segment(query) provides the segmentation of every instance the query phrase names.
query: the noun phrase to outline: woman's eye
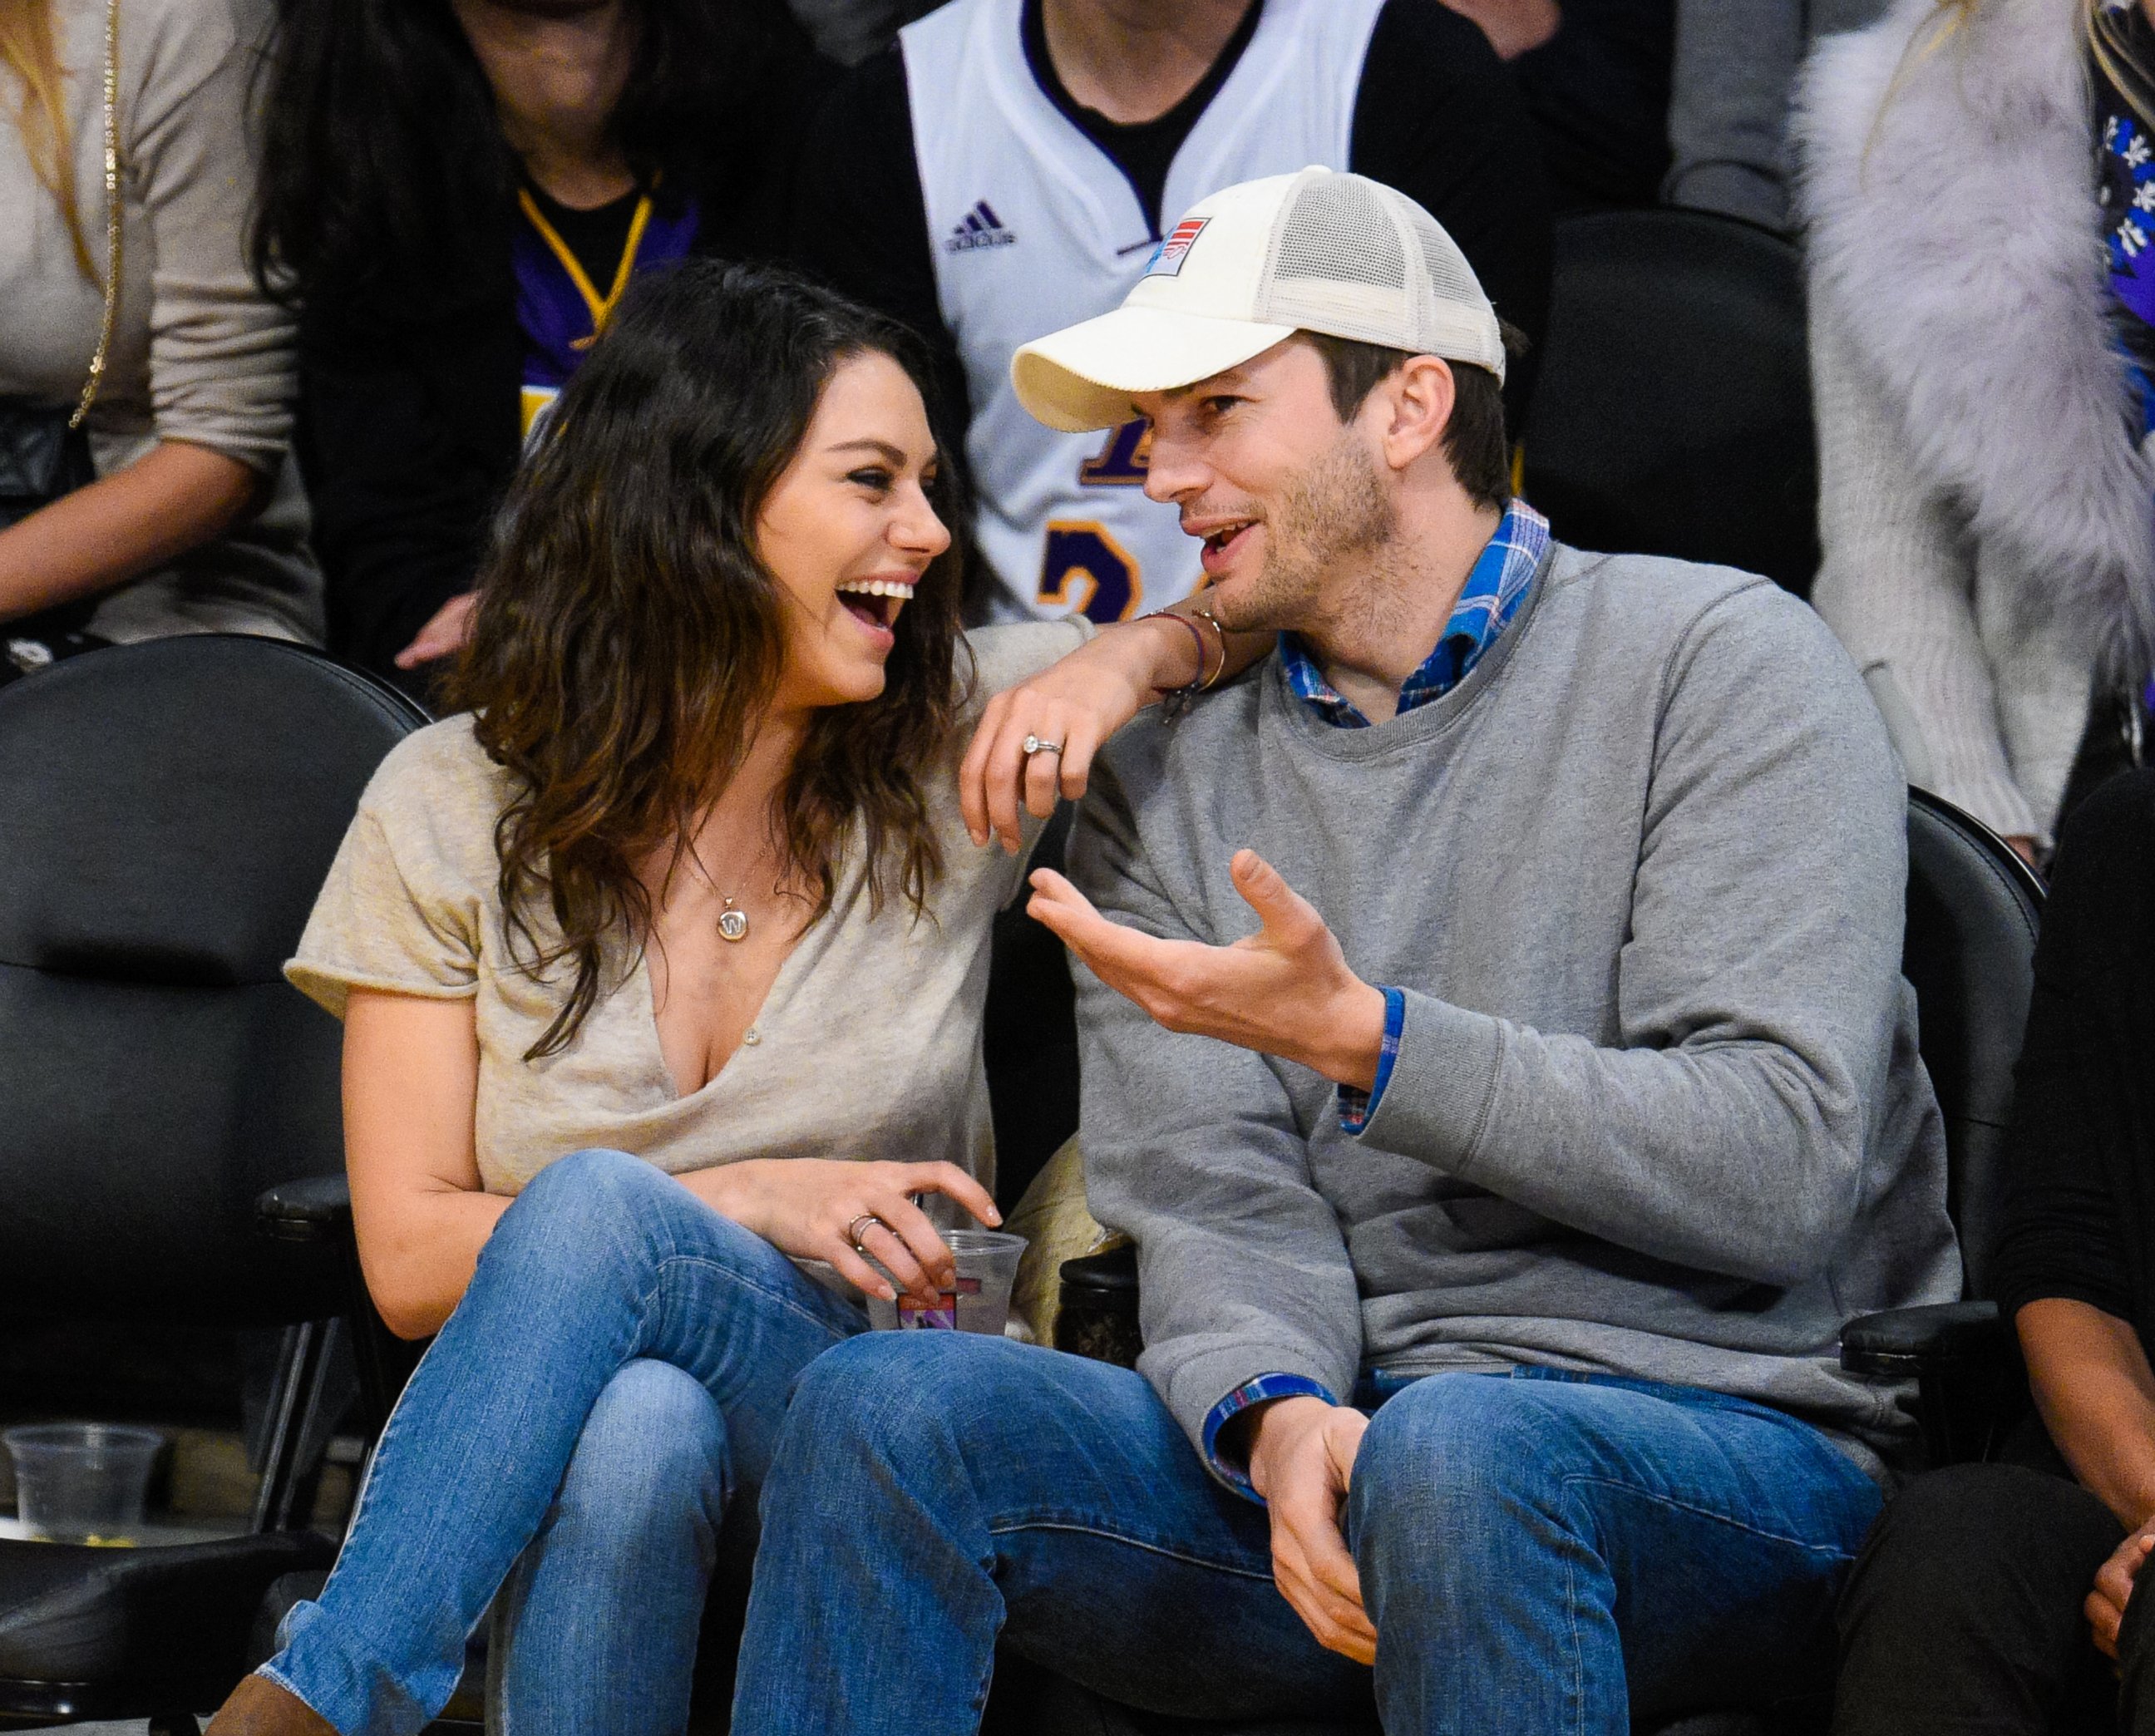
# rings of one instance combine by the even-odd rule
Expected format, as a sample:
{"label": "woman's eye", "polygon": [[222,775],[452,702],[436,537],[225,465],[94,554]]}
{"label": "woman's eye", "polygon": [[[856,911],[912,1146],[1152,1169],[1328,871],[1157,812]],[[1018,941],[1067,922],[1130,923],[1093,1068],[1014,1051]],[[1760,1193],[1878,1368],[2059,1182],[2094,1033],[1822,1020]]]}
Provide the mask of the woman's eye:
{"label": "woman's eye", "polygon": [[851,482],[879,492],[887,490],[892,484],[892,475],[888,470],[880,469],[866,469],[852,473],[847,479]]}

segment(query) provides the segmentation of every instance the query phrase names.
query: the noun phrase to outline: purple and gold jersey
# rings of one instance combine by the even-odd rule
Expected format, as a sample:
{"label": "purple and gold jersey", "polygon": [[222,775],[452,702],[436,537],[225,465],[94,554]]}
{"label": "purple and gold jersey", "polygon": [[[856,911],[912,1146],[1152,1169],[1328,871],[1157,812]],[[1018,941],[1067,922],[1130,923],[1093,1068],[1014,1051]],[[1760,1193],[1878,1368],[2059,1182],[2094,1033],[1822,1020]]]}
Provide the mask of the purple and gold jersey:
{"label": "purple and gold jersey", "polygon": [[617,202],[627,216],[626,233],[603,294],[578,254],[528,187],[517,195],[522,220],[515,228],[512,246],[518,322],[525,341],[520,424],[526,443],[637,274],[684,257],[697,233],[699,213],[694,198],[683,200],[670,215],[660,209],[650,192],[639,192]]}

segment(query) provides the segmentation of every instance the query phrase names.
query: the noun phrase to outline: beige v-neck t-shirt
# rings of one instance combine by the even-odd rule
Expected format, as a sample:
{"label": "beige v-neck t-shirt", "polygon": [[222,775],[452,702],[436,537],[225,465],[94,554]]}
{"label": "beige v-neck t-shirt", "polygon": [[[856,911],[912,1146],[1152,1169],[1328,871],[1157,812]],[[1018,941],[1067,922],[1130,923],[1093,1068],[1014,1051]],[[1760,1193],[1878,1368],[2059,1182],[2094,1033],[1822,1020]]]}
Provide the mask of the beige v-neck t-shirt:
{"label": "beige v-neck t-shirt", "polygon": [[[474,1140],[484,1189],[513,1196],[554,1160],[584,1148],[621,1149],[674,1173],[750,1158],[801,1157],[953,1162],[992,1185],[994,1151],[980,1040],[992,918],[1022,884],[1023,859],[971,844],[948,771],[928,791],[944,864],[924,920],[900,898],[871,919],[862,861],[842,862],[833,908],[806,930],[780,970],[741,1047],[699,1091],[678,1096],[658,1041],[648,971],[642,958],[599,1000],[567,1047],[533,1062],[523,1057],[553,1019],[572,977],[566,964],[538,981],[507,950],[494,832],[514,784],[478,745],[468,716],[422,729],[393,750],[370,782],[286,974],[299,988],[340,1017],[351,987],[474,1001],[479,1054]],[[966,728],[986,697],[1037,673],[1090,637],[1090,623],[1078,619],[985,628],[967,637],[979,672]]]}

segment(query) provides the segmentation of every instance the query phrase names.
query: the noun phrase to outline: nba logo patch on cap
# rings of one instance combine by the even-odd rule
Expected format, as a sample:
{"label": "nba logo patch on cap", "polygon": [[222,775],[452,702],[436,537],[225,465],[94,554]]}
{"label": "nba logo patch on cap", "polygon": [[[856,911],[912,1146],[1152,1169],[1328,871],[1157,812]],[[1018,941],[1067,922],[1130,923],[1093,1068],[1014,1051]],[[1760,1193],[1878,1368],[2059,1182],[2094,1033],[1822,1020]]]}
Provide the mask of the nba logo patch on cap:
{"label": "nba logo patch on cap", "polygon": [[1211,219],[1190,217],[1178,223],[1159,246],[1142,275],[1147,277],[1178,275],[1192,246]]}

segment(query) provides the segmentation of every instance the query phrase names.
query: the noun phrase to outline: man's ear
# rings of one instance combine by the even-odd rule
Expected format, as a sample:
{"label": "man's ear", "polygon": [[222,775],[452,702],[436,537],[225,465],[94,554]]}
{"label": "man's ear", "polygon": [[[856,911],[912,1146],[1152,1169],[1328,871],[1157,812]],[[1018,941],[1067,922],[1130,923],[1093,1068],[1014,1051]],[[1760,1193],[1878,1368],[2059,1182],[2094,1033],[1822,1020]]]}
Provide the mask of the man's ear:
{"label": "man's ear", "polygon": [[1452,369],[1442,359],[1426,354],[1410,356],[1371,394],[1375,404],[1381,407],[1382,422],[1378,431],[1386,463],[1395,471],[1405,471],[1440,443],[1452,414],[1456,391]]}

